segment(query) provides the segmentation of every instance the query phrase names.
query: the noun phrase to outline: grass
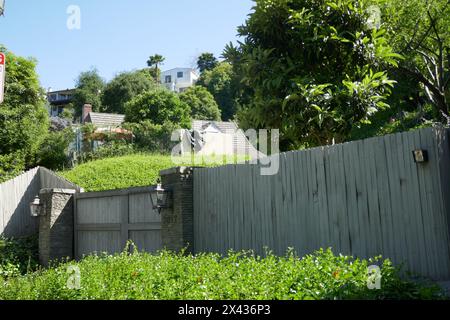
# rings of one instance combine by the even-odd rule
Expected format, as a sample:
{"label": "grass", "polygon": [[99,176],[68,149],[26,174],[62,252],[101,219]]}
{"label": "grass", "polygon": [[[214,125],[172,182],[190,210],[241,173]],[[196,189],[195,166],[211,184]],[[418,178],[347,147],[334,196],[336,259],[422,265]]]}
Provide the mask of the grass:
{"label": "grass", "polygon": [[173,163],[170,155],[150,154],[138,154],[104,159],[90,162],[80,165],[69,171],[58,172],[61,176],[85,189],[86,192],[101,191],[153,185],[157,183],[160,171],[169,168],[179,166],[214,166],[213,160],[225,161],[228,163],[234,163],[244,159],[240,157],[236,158],[225,159],[220,156],[214,158],[210,157],[205,159],[201,159],[197,162],[193,161],[191,157],[187,157],[179,158],[183,163]]}
{"label": "grass", "polygon": [[[220,299],[225,300],[298,300],[333,299],[434,299],[443,297],[439,288],[435,285],[404,280],[399,276],[399,271],[393,267],[390,261],[379,258],[361,260],[346,256],[335,256],[331,250],[320,250],[314,254],[305,256],[301,259],[291,253],[282,258],[269,254],[264,259],[249,252],[231,253],[225,257],[216,254],[184,255],[164,251],[154,255],[137,252],[131,254],[125,253],[114,255],[90,256],[77,263],[68,262],[49,269],[8,279],[0,288],[0,299],[15,300],[29,299],[48,300],[82,300],[86,299],[109,300],[175,300],[179,299],[196,300]],[[381,290],[369,290],[367,286],[367,266],[377,264],[381,266]],[[75,265],[80,269],[80,289],[70,289],[66,286],[69,279],[68,266]]]}

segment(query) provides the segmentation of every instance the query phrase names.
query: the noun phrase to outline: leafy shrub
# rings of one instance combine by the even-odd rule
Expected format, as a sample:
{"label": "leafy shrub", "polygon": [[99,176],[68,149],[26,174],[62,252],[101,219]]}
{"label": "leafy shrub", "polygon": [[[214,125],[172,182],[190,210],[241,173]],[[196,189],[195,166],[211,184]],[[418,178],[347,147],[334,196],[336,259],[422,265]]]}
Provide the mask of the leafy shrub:
{"label": "leafy shrub", "polygon": [[4,182],[17,176],[22,173],[25,169],[25,157],[23,152],[19,151],[14,153],[4,155],[0,154],[0,183]]}
{"label": "leafy shrub", "polygon": [[[0,287],[0,299],[95,299],[116,300],[141,299],[160,300],[173,299],[204,300],[213,299],[240,300],[245,299],[254,300],[357,299],[422,299],[443,298],[442,293],[438,287],[429,283],[417,283],[401,278],[398,269],[393,266],[390,261],[379,258],[363,260],[341,255],[335,256],[331,250],[321,250],[300,260],[294,253],[289,253],[284,257],[279,257],[269,254],[263,258],[249,252],[231,253],[225,257],[215,254],[200,254],[195,256],[171,253],[164,251],[154,255],[136,252],[130,254],[124,253],[116,255],[89,256],[77,264],[81,272],[81,288],[77,290],[67,289],[66,285],[68,278],[67,267],[75,263],[66,263],[45,271],[11,279],[5,285]],[[381,290],[369,290],[367,286],[368,265],[379,264],[381,268]]]}
{"label": "leafy shrub", "polygon": [[157,87],[138,96],[133,99],[125,105],[126,121],[136,123],[140,122],[144,120],[150,120],[153,124],[162,125],[169,122],[184,128],[190,128],[190,107],[185,102],[181,101],[177,94],[161,87]]}
{"label": "leafy shrub", "polygon": [[0,279],[4,278],[4,279],[21,275],[31,272],[37,269],[38,265],[38,252],[37,237],[32,237],[14,240],[15,239],[8,239],[0,237]]}
{"label": "leafy shrub", "polygon": [[[17,56],[3,47],[0,50],[6,54],[6,59],[8,62],[6,65],[5,100],[0,106],[0,156],[5,156],[1,160],[0,168],[8,167],[6,171],[10,170],[15,172],[35,166],[35,158],[40,145],[45,137],[49,128],[48,112],[45,107],[43,96],[44,92],[40,86],[39,82],[39,78],[35,70],[37,61],[30,59]],[[23,168],[19,165],[14,164],[9,167],[7,158],[15,158],[17,155],[19,164],[23,162]]]}
{"label": "leafy shrub", "polygon": [[117,140],[113,140],[107,142],[96,149],[90,152],[82,153],[78,159],[79,163],[86,163],[92,161],[122,156],[131,155],[136,153],[135,147],[131,144],[125,141]]}
{"label": "leafy shrub", "polygon": [[170,156],[142,154],[136,154],[127,156],[97,160],[80,165],[69,171],[61,172],[61,175],[70,181],[82,187],[87,191],[99,191],[152,185],[156,184],[160,170],[166,169],[174,166]]}
{"label": "leafy shrub", "polygon": [[161,153],[170,154],[172,148],[178,143],[171,141],[172,132],[177,129],[177,126],[167,122],[161,125],[155,124],[148,120],[145,120],[139,123],[130,123],[125,125],[124,127],[133,132],[134,138],[133,142],[138,150],[144,151],[155,152]]}
{"label": "leafy shrub", "polygon": [[153,79],[149,74],[142,71],[143,70],[137,70],[139,71],[124,72],[117,75],[107,84],[102,95],[102,101],[105,111],[109,113],[117,113],[124,114],[124,105],[139,94],[152,89],[156,85]]}
{"label": "leafy shrub", "polygon": [[219,107],[212,94],[205,88],[201,86],[194,86],[187,89],[187,90],[180,94],[180,99],[191,107],[191,118],[198,120],[212,120],[221,121],[221,111]]}
{"label": "leafy shrub", "polygon": [[62,131],[52,132],[48,134],[41,146],[37,156],[39,165],[40,165],[53,170],[62,169],[69,166],[68,160],[69,160],[68,154],[68,150],[70,143],[72,143],[75,137],[75,135],[71,128],[67,128]]}

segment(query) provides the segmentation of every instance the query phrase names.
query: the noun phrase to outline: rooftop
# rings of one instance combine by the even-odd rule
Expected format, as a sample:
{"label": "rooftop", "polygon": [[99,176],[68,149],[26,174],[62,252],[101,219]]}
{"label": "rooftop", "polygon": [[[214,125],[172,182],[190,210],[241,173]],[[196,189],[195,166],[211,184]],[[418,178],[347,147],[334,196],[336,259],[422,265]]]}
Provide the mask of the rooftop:
{"label": "rooftop", "polygon": [[85,123],[86,122],[94,124],[97,127],[115,127],[119,126],[123,124],[125,120],[125,115],[119,114],[100,113],[90,112],[86,119]]}

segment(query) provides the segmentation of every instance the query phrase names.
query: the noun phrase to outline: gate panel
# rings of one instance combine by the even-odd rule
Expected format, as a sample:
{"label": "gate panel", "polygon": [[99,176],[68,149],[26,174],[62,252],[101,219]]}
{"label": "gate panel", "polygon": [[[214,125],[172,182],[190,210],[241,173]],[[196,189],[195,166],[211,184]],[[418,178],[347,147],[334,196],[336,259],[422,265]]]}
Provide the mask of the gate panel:
{"label": "gate panel", "polygon": [[154,187],[146,187],[103,192],[83,193],[75,195],[75,257],[79,259],[86,255],[106,253],[111,254],[122,252],[125,248],[127,241],[132,240],[140,251],[155,252],[162,248],[161,229],[161,217],[157,211],[153,210],[150,193]]}

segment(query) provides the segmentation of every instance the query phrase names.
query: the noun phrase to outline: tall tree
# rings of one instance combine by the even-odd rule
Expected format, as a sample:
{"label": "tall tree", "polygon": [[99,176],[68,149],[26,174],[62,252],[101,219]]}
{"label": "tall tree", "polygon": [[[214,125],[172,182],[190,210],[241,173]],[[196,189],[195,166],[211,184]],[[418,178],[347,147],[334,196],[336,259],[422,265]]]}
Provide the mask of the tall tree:
{"label": "tall tree", "polygon": [[202,53],[199,57],[197,61],[197,66],[200,72],[202,73],[207,70],[211,70],[215,68],[218,64],[218,61],[216,57],[211,53]]}
{"label": "tall tree", "polygon": [[235,92],[233,84],[234,75],[232,66],[226,62],[221,62],[213,69],[204,71],[201,75],[197,83],[197,84],[206,88],[214,97],[221,111],[222,117],[223,120],[228,121],[234,117],[237,108],[235,98]]}
{"label": "tall tree", "polygon": [[125,105],[126,122],[138,123],[144,120],[148,120],[152,123],[156,125],[174,124],[182,128],[190,128],[190,107],[185,102],[181,101],[179,95],[162,87],[157,87],[139,95]]}
{"label": "tall tree", "polygon": [[406,82],[410,79],[421,84],[426,97],[435,107],[438,115],[449,118],[450,81],[450,31],[449,27],[450,21],[450,1],[446,0],[391,0],[380,4],[383,15],[383,24],[388,31],[389,39],[397,52],[403,55],[405,59],[400,62],[399,69]]}
{"label": "tall tree", "polygon": [[82,113],[82,108],[84,104],[91,104],[93,108],[93,111],[100,112],[98,111],[103,111],[102,102],[102,94],[105,88],[105,82],[100,76],[97,69],[92,69],[92,70],[81,73],[76,81],[76,88],[73,99],[73,104],[75,111],[75,116],[80,117]]}
{"label": "tall tree", "polygon": [[239,113],[239,120],[255,128],[280,128],[282,149],[294,149],[306,146],[323,145],[347,140],[353,126],[357,126],[367,121],[370,115],[387,106],[385,102],[393,82],[388,79],[386,70],[390,65],[395,66],[399,57],[386,42],[385,31],[369,24],[369,2],[362,0],[255,0],[254,11],[243,26],[238,28],[239,35],[244,38],[239,47],[224,53],[224,57],[232,56],[240,71],[241,83],[254,91],[252,98]]}
{"label": "tall tree", "polygon": [[27,168],[35,165],[36,161],[36,154],[47,133],[49,125],[48,113],[45,107],[45,92],[40,86],[38,76],[35,70],[36,66],[36,60],[20,57],[0,46],[0,51],[6,54],[6,70],[5,97],[4,101],[0,106],[0,181],[5,179]]}
{"label": "tall tree", "polygon": [[133,72],[125,72],[118,75],[107,84],[102,96],[102,102],[105,112],[121,114],[125,112],[124,105],[138,95],[153,88],[155,85],[154,81],[149,76],[149,75],[142,71],[135,71]]}
{"label": "tall tree", "polygon": [[158,83],[159,82],[159,78],[156,78],[158,76],[159,76],[160,71],[159,70],[159,66],[163,64],[165,60],[165,59],[162,55],[156,54],[154,55],[149,57],[149,59],[147,62],[147,64],[150,68],[154,66],[155,72],[155,81]]}
{"label": "tall tree", "polygon": [[221,112],[212,94],[205,88],[201,86],[193,86],[182,92],[179,96],[181,100],[191,107],[191,118],[198,120],[213,120],[220,121],[221,117]]}

